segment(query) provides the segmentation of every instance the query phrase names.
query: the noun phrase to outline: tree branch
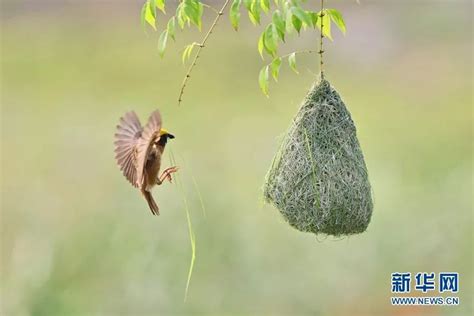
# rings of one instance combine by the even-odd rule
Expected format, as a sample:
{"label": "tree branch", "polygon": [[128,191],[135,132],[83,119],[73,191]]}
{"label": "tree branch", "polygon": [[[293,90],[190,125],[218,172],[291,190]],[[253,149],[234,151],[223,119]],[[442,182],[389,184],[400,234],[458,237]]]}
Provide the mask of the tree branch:
{"label": "tree branch", "polygon": [[190,77],[192,71],[195,66],[196,66],[197,60],[200,56],[200,54],[206,43],[210,35],[214,29],[228,4],[229,4],[230,0],[226,0],[222,7],[217,13],[217,15],[205,36],[200,44],[198,44],[199,47],[193,60],[183,80],[178,100],[178,105],[180,105],[182,101],[182,97],[184,93],[185,88]]}

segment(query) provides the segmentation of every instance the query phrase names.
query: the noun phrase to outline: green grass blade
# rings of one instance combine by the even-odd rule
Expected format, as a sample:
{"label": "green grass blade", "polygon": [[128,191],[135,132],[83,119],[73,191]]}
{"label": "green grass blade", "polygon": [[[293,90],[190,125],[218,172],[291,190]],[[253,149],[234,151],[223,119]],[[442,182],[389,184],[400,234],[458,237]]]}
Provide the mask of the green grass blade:
{"label": "green grass blade", "polygon": [[[184,298],[184,302],[186,302],[187,297],[194,266],[196,255],[196,248],[195,235],[193,231],[191,219],[189,209],[189,207],[183,185],[179,174],[176,174],[175,180],[179,191],[182,197],[185,208],[188,228],[189,236],[191,244],[191,258],[186,284]],[[170,159],[171,165],[176,165],[176,161],[173,153],[170,149]]]}
{"label": "green grass blade", "polygon": [[198,195],[198,197],[200,202],[201,208],[203,212],[204,217],[206,217],[206,210],[204,202],[198,185],[196,180],[194,176],[195,175],[191,175],[193,181],[194,187]]}

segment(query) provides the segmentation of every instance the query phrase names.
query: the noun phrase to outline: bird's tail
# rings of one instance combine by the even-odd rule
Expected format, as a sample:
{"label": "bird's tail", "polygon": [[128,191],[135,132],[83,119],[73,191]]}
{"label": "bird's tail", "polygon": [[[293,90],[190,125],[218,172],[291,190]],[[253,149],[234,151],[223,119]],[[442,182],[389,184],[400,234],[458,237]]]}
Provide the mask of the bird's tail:
{"label": "bird's tail", "polygon": [[152,195],[151,192],[144,190],[141,191],[146,200],[153,215],[159,215],[159,209],[155,201],[154,200]]}

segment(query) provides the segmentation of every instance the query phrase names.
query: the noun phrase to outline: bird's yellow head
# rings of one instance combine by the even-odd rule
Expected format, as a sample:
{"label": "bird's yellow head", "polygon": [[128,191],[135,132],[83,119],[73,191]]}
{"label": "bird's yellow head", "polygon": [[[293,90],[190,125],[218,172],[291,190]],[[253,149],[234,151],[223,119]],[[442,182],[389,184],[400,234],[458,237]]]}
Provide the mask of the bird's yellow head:
{"label": "bird's yellow head", "polygon": [[167,130],[163,129],[161,129],[160,128],[159,137],[156,144],[163,147],[165,146],[169,138],[170,139],[174,139],[175,137],[174,135],[170,134]]}
{"label": "bird's yellow head", "polygon": [[175,137],[174,135],[170,133],[166,130],[162,128],[161,130],[160,128],[159,136],[161,137],[165,136],[165,137],[170,139],[174,139]]}

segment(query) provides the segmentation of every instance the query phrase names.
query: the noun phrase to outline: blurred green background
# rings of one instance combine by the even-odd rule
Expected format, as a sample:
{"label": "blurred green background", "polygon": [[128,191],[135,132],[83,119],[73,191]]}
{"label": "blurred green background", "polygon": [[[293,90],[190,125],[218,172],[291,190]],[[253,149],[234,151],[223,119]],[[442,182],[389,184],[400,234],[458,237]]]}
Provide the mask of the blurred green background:
{"label": "blurred green background", "polygon": [[[342,239],[320,238],[291,229],[276,210],[261,201],[262,181],[281,138],[318,71],[317,55],[298,56],[299,76],[283,66],[279,84],[271,83],[270,99],[261,95],[256,77],[262,64],[256,48],[260,28],[254,28],[242,12],[242,30],[234,33],[226,15],[210,39],[189,84],[181,106],[176,106],[179,88],[186,69],[181,63],[181,48],[203,36],[194,30],[177,34],[177,43],[171,43],[163,61],[157,55],[158,32],[145,34],[138,19],[142,1],[2,1],[1,20],[2,129],[1,220],[1,315],[161,315],[192,314],[215,315],[471,315],[473,306],[472,125],[472,1],[360,1],[328,1],[328,6],[342,10],[349,30],[345,38],[335,30],[334,43],[327,43],[326,66],[327,77],[343,96],[357,126],[371,180],[375,206],[372,221],[366,233]],[[154,218],[140,194],[124,180],[114,161],[113,137],[119,117],[128,110],[135,110],[143,120],[157,107],[163,112],[164,126],[178,137],[167,148],[166,167],[171,150],[178,161],[184,189],[167,184],[154,190],[162,215]],[[390,307],[390,273],[398,271],[456,271],[460,273],[460,307]],[[184,201],[188,203],[196,237],[196,263],[186,303],[182,303],[191,253]],[[317,48],[318,33],[307,32],[299,38],[294,36],[280,52]],[[205,29],[214,14],[207,11]],[[199,191],[205,206],[205,216],[200,206]]]}

